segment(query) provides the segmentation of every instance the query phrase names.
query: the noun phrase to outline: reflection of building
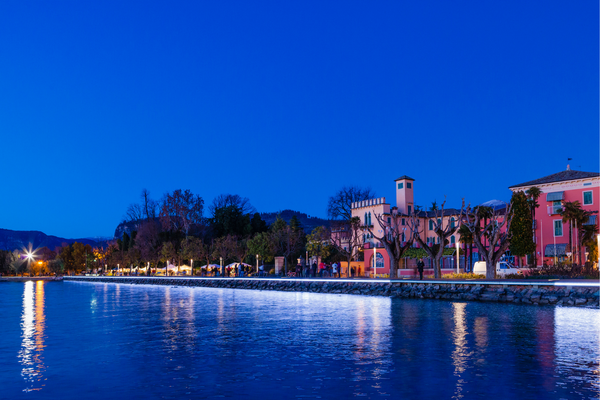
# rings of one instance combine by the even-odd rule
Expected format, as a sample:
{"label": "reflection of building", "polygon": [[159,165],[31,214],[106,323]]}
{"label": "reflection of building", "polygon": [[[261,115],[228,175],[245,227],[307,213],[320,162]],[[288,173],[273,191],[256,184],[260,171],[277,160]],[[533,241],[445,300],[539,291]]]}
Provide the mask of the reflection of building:
{"label": "reflection of building", "polygon": [[[542,262],[553,264],[555,252],[558,260],[564,259],[568,253],[578,249],[569,249],[569,234],[570,226],[564,223],[560,214],[565,202],[579,201],[583,209],[592,212],[592,217],[585,223],[597,225],[600,195],[600,174],[595,172],[572,171],[568,166],[567,170],[527,182],[511,186],[510,190],[514,192],[525,191],[534,186],[538,187],[543,194],[538,200],[539,207],[536,211],[536,221],[534,221],[534,234],[536,246],[537,261],[541,266]],[[573,234],[573,247],[575,247],[577,235]],[[575,225],[572,230],[575,232]]]}

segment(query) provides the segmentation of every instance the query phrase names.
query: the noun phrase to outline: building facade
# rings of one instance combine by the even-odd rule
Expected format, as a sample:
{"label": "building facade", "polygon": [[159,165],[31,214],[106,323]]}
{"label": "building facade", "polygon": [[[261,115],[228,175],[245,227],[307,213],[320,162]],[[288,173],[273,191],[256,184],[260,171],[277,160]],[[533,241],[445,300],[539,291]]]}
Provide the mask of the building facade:
{"label": "building facade", "polygon": [[[600,196],[600,173],[575,171],[568,170],[509,187],[512,192],[525,191],[536,185],[542,192],[533,226],[538,265],[563,261],[575,251],[585,252],[586,248],[575,242],[573,250],[569,246],[569,229],[576,231],[578,227],[572,228],[562,221],[561,211],[565,202],[578,200],[584,210],[591,212],[593,216],[585,223],[597,225]],[[390,273],[390,260],[383,246],[377,239],[387,233],[393,218],[397,218],[397,230],[401,232],[402,242],[408,240],[412,232],[409,221],[409,216],[415,213],[415,180],[405,175],[395,180],[396,205],[389,204],[384,197],[352,203],[352,216],[360,218],[362,233],[362,246],[361,250],[364,254],[364,274],[372,276],[375,268],[378,275],[385,275]],[[437,220],[443,227],[460,225],[460,208],[445,208],[443,218],[439,212],[418,210],[415,220],[418,233],[422,241],[430,245],[440,241],[434,231]],[[416,260],[403,260],[397,277],[411,277],[415,275],[414,269]],[[472,264],[480,259],[477,249],[473,245],[469,248],[471,255],[468,260],[462,259],[460,266],[463,271],[466,264],[468,270],[472,269]],[[458,242],[461,255],[465,254],[467,245],[460,244],[460,236],[458,231],[448,238],[448,248],[455,249]],[[442,273],[451,273],[456,271],[456,256],[447,256],[443,261]],[[496,210],[505,209],[506,203],[497,199],[479,205],[490,207]],[[516,260],[507,252],[509,260],[519,265],[528,265],[533,260],[521,259]],[[430,260],[426,259],[426,274],[432,274]],[[416,241],[412,247],[420,247]]]}
{"label": "building facade", "polygon": [[[577,241],[577,232],[581,227],[575,226],[563,221],[561,213],[566,202],[579,201],[581,208],[593,214],[585,224],[598,224],[598,219],[600,195],[600,174],[595,172],[573,171],[568,166],[566,170],[541,178],[508,187],[512,192],[523,191],[525,192],[535,186],[543,193],[538,200],[539,207],[536,211],[534,223],[534,240],[536,245],[537,265],[545,263],[549,265],[565,260],[576,255],[580,252],[583,256],[588,250]],[[570,244],[569,235],[572,231],[572,238]]]}

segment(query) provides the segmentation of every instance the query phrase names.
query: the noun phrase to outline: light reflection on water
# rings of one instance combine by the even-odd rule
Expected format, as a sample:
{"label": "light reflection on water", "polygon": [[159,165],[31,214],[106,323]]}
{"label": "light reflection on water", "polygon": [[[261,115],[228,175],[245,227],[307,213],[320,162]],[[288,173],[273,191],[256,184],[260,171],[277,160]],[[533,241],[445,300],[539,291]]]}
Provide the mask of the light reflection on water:
{"label": "light reflection on water", "polygon": [[41,390],[43,386],[43,373],[45,369],[43,360],[45,317],[44,310],[44,281],[39,281],[35,282],[29,281],[24,283],[23,295],[22,318],[21,316],[22,341],[21,348],[18,354],[18,358],[22,366],[21,375],[26,382],[26,386],[23,391],[28,392]]}
{"label": "light reflection on water", "polygon": [[[18,371],[26,383],[25,391],[45,393],[51,398],[76,399],[135,398],[208,398],[217,397],[280,398],[311,397],[334,398],[360,397],[375,398],[484,398],[490,393],[503,398],[597,398],[598,394],[600,310],[435,301],[305,293],[78,283],[46,283],[40,282],[2,287],[20,288],[20,323],[12,324],[0,314],[0,347],[0,388],[16,387],[10,371],[8,355],[18,353]],[[19,338],[13,352],[5,351],[13,334]],[[10,290],[0,290],[0,305],[10,299]],[[23,391],[23,380],[17,390]]]}

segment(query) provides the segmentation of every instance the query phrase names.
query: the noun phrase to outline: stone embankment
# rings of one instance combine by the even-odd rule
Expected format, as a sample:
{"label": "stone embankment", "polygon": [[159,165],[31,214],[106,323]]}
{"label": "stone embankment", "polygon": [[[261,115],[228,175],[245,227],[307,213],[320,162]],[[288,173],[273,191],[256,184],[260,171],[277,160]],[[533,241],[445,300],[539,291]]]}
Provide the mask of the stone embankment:
{"label": "stone embankment", "polygon": [[499,302],[544,305],[581,306],[600,308],[600,293],[598,285],[582,286],[578,283],[568,286],[557,286],[551,283],[505,284],[466,282],[457,283],[433,281],[429,282],[423,281],[390,281],[378,282],[342,280],[259,279],[227,278],[166,278],[144,277],[65,277],[64,280],[100,282],[198,287],[285,291],[382,296],[397,298],[408,298]]}

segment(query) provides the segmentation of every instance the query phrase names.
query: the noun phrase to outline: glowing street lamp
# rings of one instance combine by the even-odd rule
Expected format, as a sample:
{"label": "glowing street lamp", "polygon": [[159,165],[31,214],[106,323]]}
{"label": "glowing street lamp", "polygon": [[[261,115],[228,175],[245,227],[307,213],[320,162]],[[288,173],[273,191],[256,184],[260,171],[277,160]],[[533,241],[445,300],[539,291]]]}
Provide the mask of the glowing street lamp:
{"label": "glowing street lamp", "polygon": [[459,256],[460,248],[458,240],[456,243],[457,265],[456,266],[456,273],[459,274],[460,260],[460,254]]}
{"label": "glowing street lamp", "polygon": [[598,262],[600,266],[600,234],[598,234],[597,237],[598,246],[597,246]]}

